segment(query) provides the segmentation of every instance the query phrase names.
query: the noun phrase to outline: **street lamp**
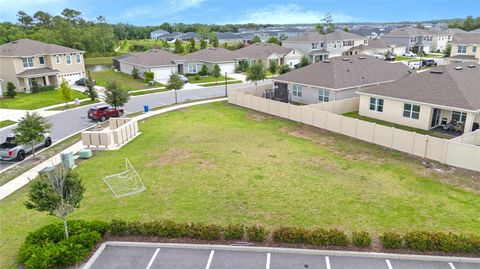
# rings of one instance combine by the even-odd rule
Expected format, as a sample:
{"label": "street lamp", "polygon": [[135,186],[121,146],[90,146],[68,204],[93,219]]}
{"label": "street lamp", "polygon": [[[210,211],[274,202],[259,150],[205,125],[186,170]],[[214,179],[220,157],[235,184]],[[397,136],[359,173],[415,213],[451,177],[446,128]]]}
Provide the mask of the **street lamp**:
{"label": "street lamp", "polygon": [[225,97],[228,97],[227,90],[227,72],[225,72]]}

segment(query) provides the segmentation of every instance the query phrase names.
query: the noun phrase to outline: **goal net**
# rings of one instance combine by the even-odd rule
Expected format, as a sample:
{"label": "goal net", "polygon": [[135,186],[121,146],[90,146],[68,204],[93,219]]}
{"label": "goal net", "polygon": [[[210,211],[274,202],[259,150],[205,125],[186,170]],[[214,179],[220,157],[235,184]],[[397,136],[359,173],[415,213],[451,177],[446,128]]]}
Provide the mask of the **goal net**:
{"label": "goal net", "polygon": [[111,175],[104,177],[104,181],[108,186],[116,198],[123,197],[133,195],[141,192],[145,190],[145,186],[143,184],[140,177],[135,169],[127,158],[125,158],[125,171],[120,173]]}

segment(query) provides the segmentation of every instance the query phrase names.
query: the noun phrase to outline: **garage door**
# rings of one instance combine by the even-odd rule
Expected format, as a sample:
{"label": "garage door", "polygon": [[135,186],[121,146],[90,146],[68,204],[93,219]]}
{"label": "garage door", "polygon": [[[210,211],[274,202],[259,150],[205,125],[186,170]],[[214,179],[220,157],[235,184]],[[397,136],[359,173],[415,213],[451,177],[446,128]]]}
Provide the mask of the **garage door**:
{"label": "garage door", "polygon": [[293,68],[293,67],[299,63],[300,63],[300,58],[286,58],[285,60],[285,64]]}
{"label": "garage door", "polygon": [[225,72],[229,74],[235,72],[235,63],[227,63],[223,64],[219,64],[220,70],[221,68],[221,73],[224,74]]}
{"label": "garage door", "polygon": [[76,72],[72,73],[62,74],[58,76],[60,81],[61,81],[64,79],[71,85],[75,83],[78,80],[84,77],[83,72]]}
{"label": "garage door", "polygon": [[172,73],[173,68],[158,68],[156,69],[152,69],[152,72],[154,72],[154,80],[158,81],[161,80],[169,79],[169,78]]}

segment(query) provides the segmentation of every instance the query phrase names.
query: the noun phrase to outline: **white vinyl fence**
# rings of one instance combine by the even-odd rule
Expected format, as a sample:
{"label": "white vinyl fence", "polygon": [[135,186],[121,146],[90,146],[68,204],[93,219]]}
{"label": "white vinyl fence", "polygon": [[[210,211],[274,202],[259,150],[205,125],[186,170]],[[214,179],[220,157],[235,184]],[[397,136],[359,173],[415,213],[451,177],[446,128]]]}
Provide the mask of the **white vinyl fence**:
{"label": "white vinyl fence", "polygon": [[464,140],[473,140],[477,143],[465,143],[460,140],[450,140],[433,137],[361,120],[340,115],[352,111],[358,111],[359,98],[354,98],[328,103],[299,106],[267,99],[261,97],[264,90],[271,89],[271,86],[263,86],[256,89],[237,89],[229,91],[228,102],[233,104],[302,123],[324,129],[375,144],[417,156],[453,166],[480,172],[480,148],[478,144],[480,140],[480,133],[466,136]]}

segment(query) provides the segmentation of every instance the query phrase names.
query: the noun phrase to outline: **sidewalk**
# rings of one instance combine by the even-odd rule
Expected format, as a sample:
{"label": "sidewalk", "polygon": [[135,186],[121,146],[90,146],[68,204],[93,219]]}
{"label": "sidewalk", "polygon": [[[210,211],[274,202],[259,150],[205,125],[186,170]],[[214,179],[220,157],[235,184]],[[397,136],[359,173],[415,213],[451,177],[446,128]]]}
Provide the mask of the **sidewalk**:
{"label": "sidewalk", "polygon": [[[41,170],[46,167],[59,164],[61,162],[60,155],[63,152],[72,152],[75,154],[83,149],[83,145],[81,141],[80,141],[41,163],[33,168],[7,183],[0,187],[0,200],[1,200],[8,196],[29,183],[32,180],[36,178]],[[147,118],[179,109],[192,106],[205,104],[215,102],[224,101],[228,98],[218,98],[214,99],[201,101],[177,105],[157,110],[133,117],[133,119],[140,120],[148,119]]]}

